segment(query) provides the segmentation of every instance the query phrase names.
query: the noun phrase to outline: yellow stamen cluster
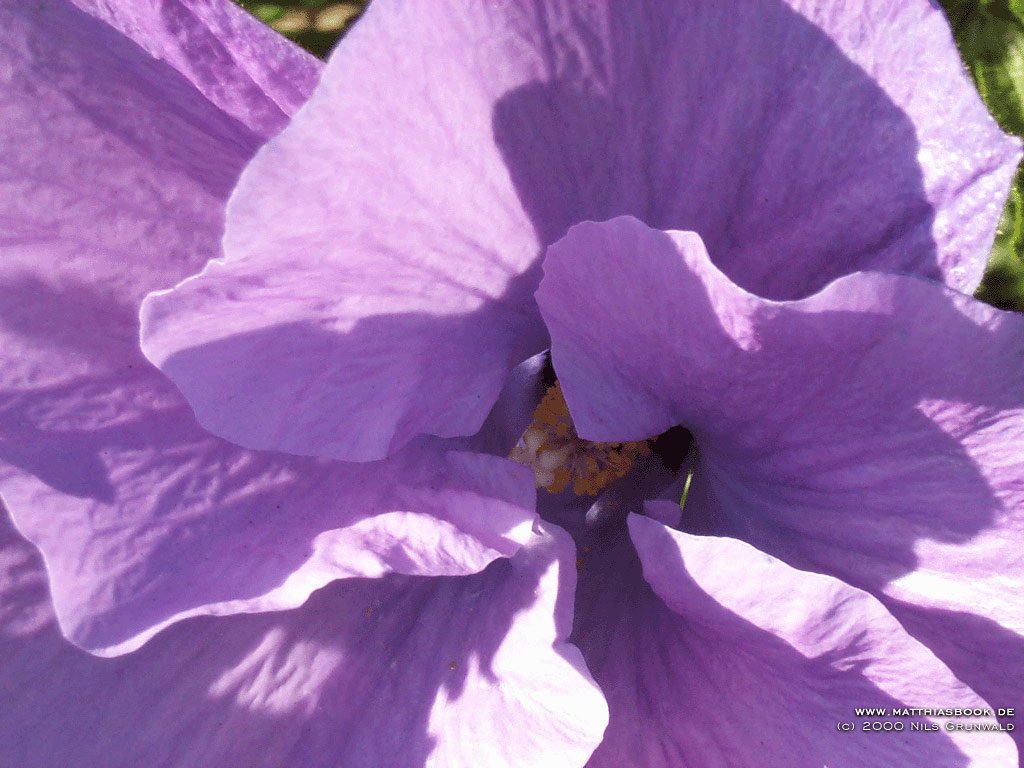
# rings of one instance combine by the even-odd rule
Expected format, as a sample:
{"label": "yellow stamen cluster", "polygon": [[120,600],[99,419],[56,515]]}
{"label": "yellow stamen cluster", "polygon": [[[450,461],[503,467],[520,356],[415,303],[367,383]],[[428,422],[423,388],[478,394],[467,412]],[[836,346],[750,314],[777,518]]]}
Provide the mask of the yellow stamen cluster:
{"label": "yellow stamen cluster", "polygon": [[596,495],[613,481],[623,477],[631,470],[637,459],[650,454],[649,442],[602,443],[582,440],[577,434],[560,386],[556,384],[548,389],[533,415],[533,421],[510,456],[514,460],[531,467],[534,472],[537,485],[553,493],[563,492],[570,484],[577,495]]}

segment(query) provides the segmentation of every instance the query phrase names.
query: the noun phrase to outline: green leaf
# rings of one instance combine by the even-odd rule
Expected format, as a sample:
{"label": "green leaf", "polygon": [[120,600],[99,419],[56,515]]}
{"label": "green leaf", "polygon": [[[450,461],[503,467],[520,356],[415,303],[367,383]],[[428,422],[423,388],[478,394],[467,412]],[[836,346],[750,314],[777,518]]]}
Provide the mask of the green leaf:
{"label": "green leaf", "polygon": [[[1024,137],[1024,0],[944,0],[944,5],[963,59],[974,80],[983,99],[1004,131]],[[1024,311],[1024,172],[1018,169],[999,227],[985,275],[976,295],[980,299],[996,306]]]}
{"label": "green leaf", "polygon": [[1024,241],[1024,165],[1018,172],[1000,223],[993,249],[984,278],[976,294],[979,299],[998,307],[1024,312]]}
{"label": "green leaf", "polygon": [[271,25],[285,15],[286,9],[282,6],[278,4],[264,3],[244,3],[243,5],[254,15],[266,23]]}
{"label": "green leaf", "polygon": [[235,0],[235,2],[316,56],[325,57],[366,6],[369,0],[283,0],[273,3],[250,0]]}

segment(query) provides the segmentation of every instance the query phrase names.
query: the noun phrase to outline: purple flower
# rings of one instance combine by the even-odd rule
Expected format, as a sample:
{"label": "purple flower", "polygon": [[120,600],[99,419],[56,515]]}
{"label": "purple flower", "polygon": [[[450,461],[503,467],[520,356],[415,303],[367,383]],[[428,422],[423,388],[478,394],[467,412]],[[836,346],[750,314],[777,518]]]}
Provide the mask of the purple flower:
{"label": "purple flower", "polygon": [[910,730],[946,718],[893,716],[901,734],[843,733],[856,707],[1016,707],[1021,685],[1003,670],[1022,663],[1020,468],[1012,450],[1021,433],[1021,321],[953,293],[976,285],[1019,147],[997,130],[963,75],[943,17],[927,3],[612,4],[376,2],[324,69],[226,3],[177,0],[123,4],[38,0],[0,10],[2,176],[0,290],[0,493],[16,526],[1,529],[0,758],[15,766],[437,766],[1016,765],[1016,748],[1006,733]]}

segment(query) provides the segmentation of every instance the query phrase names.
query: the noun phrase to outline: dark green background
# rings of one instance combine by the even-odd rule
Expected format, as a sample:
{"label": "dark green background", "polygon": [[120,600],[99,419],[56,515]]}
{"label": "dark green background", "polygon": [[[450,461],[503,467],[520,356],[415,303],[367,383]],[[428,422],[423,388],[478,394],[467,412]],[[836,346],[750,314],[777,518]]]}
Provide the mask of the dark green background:
{"label": "dark green background", "polygon": [[[1024,137],[1024,0],[943,0],[940,4],[945,8],[965,63],[989,108],[1005,131]],[[284,2],[256,2],[252,0],[238,0],[241,5],[316,55],[323,57],[358,17],[368,0],[288,0]],[[977,294],[979,298],[997,306],[1024,311],[1024,171],[1019,168],[998,231],[986,274]]]}

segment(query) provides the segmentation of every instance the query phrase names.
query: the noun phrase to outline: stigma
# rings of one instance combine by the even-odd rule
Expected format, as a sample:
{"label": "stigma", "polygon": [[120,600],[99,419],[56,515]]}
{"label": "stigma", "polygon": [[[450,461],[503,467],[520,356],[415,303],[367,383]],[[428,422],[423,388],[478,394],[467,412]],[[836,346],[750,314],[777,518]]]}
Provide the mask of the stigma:
{"label": "stigma", "polygon": [[573,492],[581,496],[595,496],[614,481],[626,476],[632,469],[638,459],[651,453],[650,441],[615,443],[592,442],[581,439],[577,433],[558,382],[549,387],[534,413],[532,422],[510,455],[511,459],[530,467],[534,473],[537,486],[553,493],[560,493],[571,485]]}

